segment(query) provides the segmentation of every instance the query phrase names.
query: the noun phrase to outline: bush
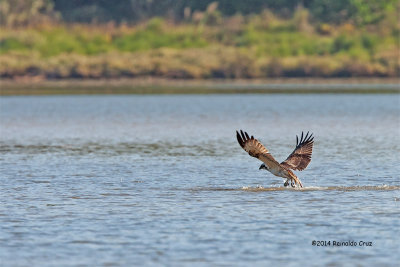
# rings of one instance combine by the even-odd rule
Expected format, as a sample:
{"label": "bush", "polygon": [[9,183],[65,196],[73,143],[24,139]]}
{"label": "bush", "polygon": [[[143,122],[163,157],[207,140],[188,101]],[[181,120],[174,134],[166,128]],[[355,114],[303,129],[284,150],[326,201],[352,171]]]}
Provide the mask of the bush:
{"label": "bush", "polygon": [[341,34],[337,37],[336,37],[332,45],[331,49],[331,53],[336,53],[350,50],[355,44],[354,39],[353,39],[347,35],[343,34]]}

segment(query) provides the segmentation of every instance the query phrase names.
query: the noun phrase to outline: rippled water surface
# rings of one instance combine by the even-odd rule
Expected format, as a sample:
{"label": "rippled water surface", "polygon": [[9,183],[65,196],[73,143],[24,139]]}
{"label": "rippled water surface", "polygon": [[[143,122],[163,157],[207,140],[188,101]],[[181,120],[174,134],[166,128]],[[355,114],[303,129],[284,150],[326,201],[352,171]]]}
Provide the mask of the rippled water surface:
{"label": "rippled water surface", "polygon": [[[144,265],[203,266],[215,265],[226,266],[366,265],[375,266],[395,266],[399,263],[400,195],[400,146],[399,95],[141,95],[109,96],[62,96],[0,97],[0,226],[0,257],[2,266],[140,266]],[[278,161],[284,160],[294,147],[296,134],[310,130],[315,136],[313,160],[305,171],[296,173],[305,185],[303,190],[283,188],[283,180],[257,168],[262,163],[248,155],[237,145],[235,129],[244,129],[262,141]],[[333,242],[355,241],[356,246],[333,246]],[[313,241],[331,241],[330,246],[312,246]]]}

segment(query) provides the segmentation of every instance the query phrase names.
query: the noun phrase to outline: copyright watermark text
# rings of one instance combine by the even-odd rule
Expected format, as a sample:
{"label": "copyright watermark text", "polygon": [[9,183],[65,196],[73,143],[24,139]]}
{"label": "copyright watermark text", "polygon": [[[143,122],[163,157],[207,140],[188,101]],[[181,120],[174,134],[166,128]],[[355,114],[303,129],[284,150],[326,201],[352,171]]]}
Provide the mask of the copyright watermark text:
{"label": "copyright watermark text", "polygon": [[371,241],[335,241],[331,240],[327,241],[321,241],[313,240],[312,242],[312,246],[327,247],[371,247],[373,246],[373,242]]}

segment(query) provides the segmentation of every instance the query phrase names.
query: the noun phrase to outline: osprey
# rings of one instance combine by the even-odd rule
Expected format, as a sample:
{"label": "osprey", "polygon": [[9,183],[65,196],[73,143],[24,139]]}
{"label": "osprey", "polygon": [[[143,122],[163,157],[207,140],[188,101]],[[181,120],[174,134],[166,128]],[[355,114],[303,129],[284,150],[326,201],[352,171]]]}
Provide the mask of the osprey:
{"label": "osprey", "polygon": [[252,136],[250,137],[247,132],[240,130],[240,134],[236,130],[238,143],[250,156],[255,157],[264,162],[259,168],[267,170],[276,176],[287,179],[283,186],[288,186],[290,180],[292,188],[296,185],[303,187],[299,179],[290,169],[302,171],[306,168],[311,160],[314,138],[309,132],[303,137],[303,131],[299,142],[298,136],[296,134],[296,146],[293,152],[289,155],[287,159],[281,163],[278,163],[264,146],[256,139]]}

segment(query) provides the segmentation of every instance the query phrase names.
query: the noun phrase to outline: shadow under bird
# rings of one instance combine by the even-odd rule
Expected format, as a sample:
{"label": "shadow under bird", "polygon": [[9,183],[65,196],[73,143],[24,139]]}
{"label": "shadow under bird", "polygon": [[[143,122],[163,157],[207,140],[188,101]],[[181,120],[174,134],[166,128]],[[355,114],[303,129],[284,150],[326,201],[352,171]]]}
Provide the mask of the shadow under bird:
{"label": "shadow under bird", "polygon": [[313,134],[309,135],[309,131],[304,137],[303,131],[300,140],[296,135],[296,146],[294,150],[285,161],[278,163],[266,148],[265,146],[252,136],[250,137],[247,132],[240,131],[240,133],[236,131],[238,143],[250,156],[255,157],[262,161],[264,163],[258,168],[267,170],[276,176],[287,179],[283,186],[288,186],[290,181],[291,187],[299,186],[304,187],[299,179],[291,170],[297,170],[302,171],[307,167],[311,160],[312,151],[314,142]]}

